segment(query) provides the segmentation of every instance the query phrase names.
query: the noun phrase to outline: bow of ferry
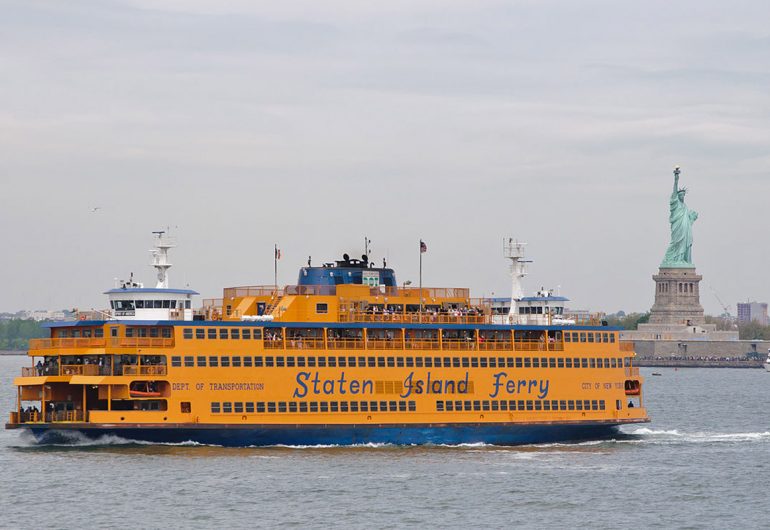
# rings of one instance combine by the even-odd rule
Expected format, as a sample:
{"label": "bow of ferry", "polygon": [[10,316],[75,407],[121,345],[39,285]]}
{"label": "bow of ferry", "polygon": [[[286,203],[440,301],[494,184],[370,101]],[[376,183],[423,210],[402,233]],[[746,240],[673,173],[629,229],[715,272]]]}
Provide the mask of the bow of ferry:
{"label": "bow of ferry", "polygon": [[169,288],[167,251],[174,246],[160,233],[154,259],[159,281],[152,289],[130,280],[108,291],[109,310],[79,313],[77,321],[48,324],[51,338],[30,341],[30,363],[15,380],[17,405],[5,427],[30,430],[41,442],[67,441],[74,431],[94,439],[106,434],[153,442],[194,442],[232,446],[382,443],[405,444],[489,443],[502,445],[602,438],[613,434],[619,425],[649,421],[643,403],[642,378],[633,363],[634,352],[618,340],[618,331],[595,320],[576,321],[563,316],[565,299],[544,291],[533,297],[516,296],[516,273],[512,299],[473,299],[465,288],[415,288],[398,285],[393,269],[373,266],[366,256],[301,268],[296,285],[225,288],[221,299],[208,300],[195,309],[196,291]]}

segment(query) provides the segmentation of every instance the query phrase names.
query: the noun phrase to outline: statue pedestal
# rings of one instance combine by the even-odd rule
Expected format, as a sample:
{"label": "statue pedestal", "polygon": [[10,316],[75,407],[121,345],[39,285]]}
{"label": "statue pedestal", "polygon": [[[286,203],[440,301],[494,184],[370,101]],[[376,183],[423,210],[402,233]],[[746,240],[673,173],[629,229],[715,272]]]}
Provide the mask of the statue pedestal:
{"label": "statue pedestal", "polygon": [[656,285],[655,292],[655,301],[651,311],[649,324],[666,325],[701,326],[705,324],[704,311],[699,300],[699,286],[702,276],[698,275],[694,267],[686,268],[675,268],[661,267],[658,274],[653,276]]}

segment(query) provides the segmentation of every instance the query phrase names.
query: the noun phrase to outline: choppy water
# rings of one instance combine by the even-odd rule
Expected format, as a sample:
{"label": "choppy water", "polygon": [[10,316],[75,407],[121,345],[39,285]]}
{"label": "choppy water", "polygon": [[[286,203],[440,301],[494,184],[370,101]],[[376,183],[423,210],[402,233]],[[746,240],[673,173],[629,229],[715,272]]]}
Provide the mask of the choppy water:
{"label": "choppy water", "polygon": [[[93,527],[168,528],[323,527],[390,528],[394,527],[657,528],[769,528],[768,492],[770,483],[770,374],[762,370],[700,369],[657,369],[663,377],[650,377],[651,369],[642,369],[647,378],[647,404],[654,421],[649,426],[628,428],[629,439],[591,443],[542,445],[511,448],[487,446],[433,447],[392,447],[388,446],[230,449],[190,445],[145,445],[114,438],[93,442],[75,441],[69,446],[39,447],[16,431],[0,431],[0,526],[7,528],[74,528]],[[13,407],[14,392],[11,382],[26,358],[0,356],[0,408],[5,412]]]}

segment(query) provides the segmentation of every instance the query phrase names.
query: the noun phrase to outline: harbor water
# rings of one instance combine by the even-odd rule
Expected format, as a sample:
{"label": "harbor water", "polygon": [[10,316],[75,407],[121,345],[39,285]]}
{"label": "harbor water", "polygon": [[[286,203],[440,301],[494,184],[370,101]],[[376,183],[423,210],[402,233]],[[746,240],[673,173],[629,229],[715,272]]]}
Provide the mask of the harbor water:
{"label": "harbor water", "polygon": [[[391,446],[232,448],[191,445],[148,445],[112,437],[94,441],[74,439],[69,445],[39,446],[19,431],[0,431],[0,528],[178,528],[321,527],[382,528],[405,527],[460,528],[474,527],[571,528],[768,528],[767,500],[770,471],[770,373],[756,369],[642,369],[651,424],[626,428],[617,439],[584,443],[523,446],[395,447]],[[12,380],[29,359],[19,356],[0,356],[0,407],[5,415],[16,405]]]}

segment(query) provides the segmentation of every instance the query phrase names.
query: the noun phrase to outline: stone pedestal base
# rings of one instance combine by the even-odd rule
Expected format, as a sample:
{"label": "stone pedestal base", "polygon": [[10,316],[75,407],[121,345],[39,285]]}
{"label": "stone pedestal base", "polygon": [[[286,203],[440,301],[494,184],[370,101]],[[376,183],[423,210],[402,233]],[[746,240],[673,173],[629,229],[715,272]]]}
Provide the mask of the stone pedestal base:
{"label": "stone pedestal base", "polygon": [[698,275],[694,268],[660,268],[658,274],[653,276],[656,285],[654,305],[651,309],[651,313],[649,323],[659,325],[700,326],[705,325],[704,311],[699,301],[699,286],[702,276]]}

